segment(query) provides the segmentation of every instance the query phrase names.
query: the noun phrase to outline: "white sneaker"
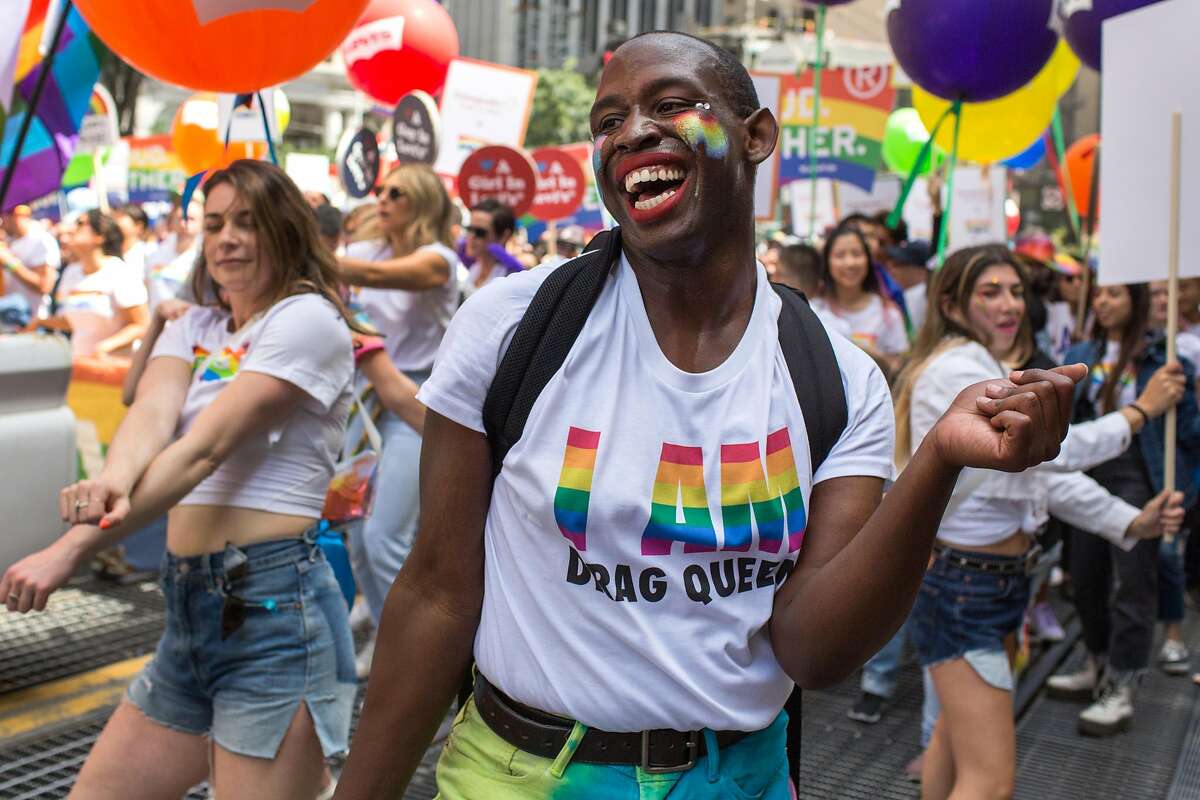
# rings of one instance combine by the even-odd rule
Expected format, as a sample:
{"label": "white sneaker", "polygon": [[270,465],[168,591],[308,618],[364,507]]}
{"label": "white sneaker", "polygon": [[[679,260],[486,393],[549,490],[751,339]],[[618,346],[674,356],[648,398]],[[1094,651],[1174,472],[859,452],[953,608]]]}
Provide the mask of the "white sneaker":
{"label": "white sneaker", "polygon": [[366,602],[361,595],[356,600],[349,614],[349,623],[353,632],[362,632],[368,630],[373,627],[373,621],[368,604]]}
{"label": "white sneaker", "polygon": [[363,680],[368,677],[371,669],[376,640],[373,634],[357,655],[355,661],[356,675],[359,680]]}
{"label": "white sneaker", "polygon": [[1132,695],[1132,687],[1127,684],[1123,685],[1109,684],[1104,689],[1097,700],[1079,715],[1078,726],[1080,733],[1093,736],[1108,736],[1131,728],[1133,714]]}
{"label": "white sneaker", "polygon": [[1172,675],[1185,675],[1189,670],[1190,655],[1187,647],[1182,641],[1167,639],[1163,644],[1158,657],[1160,668],[1166,673]]}
{"label": "white sneaker", "polygon": [[1047,681],[1047,690],[1049,695],[1061,699],[1091,699],[1099,683],[1100,675],[1100,669],[1093,657],[1088,656],[1082,669],[1071,673],[1061,673],[1050,677]]}

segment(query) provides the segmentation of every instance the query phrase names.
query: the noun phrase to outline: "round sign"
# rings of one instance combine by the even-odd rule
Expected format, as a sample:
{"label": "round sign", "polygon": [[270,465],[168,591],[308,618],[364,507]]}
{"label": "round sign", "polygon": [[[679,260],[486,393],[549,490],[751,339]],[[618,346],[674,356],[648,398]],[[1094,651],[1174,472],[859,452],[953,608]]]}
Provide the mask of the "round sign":
{"label": "round sign", "polygon": [[397,158],[402,163],[421,163],[432,165],[438,157],[440,138],[440,119],[436,104],[430,95],[420,90],[416,90],[407,94],[400,99],[393,113],[393,141]]}
{"label": "round sign", "polygon": [[463,163],[458,176],[457,186],[459,195],[470,209],[486,198],[494,198],[509,206],[516,217],[522,216],[530,210],[537,192],[537,170],[531,159],[523,152],[509,147],[492,145],[483,147],[471,153]]}
{"label": "round sign", "polygon": [[537,190],[530,213],[541,221],[548,221],[560,219],[573,215],[581,207],[586,189],[586,180],[581,164],[567,152],[558,148],[546,147],[533,151],[532,157],[538,172]]}
{"label": "round sign", "polygon": [[349,195],[355,198],[364,198],[370,193],[378,177],[380,168],[380,154],[375,133],[367,129],[361,129],[346,140],[341,150],[338,160],[340,178]]}

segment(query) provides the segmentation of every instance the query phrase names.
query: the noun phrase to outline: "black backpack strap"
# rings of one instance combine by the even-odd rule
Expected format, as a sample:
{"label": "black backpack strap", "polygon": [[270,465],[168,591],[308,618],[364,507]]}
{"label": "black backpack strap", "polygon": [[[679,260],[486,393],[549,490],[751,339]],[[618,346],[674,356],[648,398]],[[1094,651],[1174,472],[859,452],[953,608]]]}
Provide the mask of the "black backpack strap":
{"label": "black backpack strap", "polygon": [[483,408],[484,427],[492,450],[494,476],[498,475],[507,452],[521,438],[526,422],[534,404],[547,383],[560,368],[584,325],[613,265],[620,256],[621,242],[619,227],[594,236],[582,255],[555,268],[539,288],[517,328],[490,386]]}
{"label": "black backpack strap", "polygon": [[782,301],[778,327],[780,344],[797,394],[807,429],[812,468],[814,475],[848,424],[848,406],[840,371],[828,333],[803,294],[785,285],[773,282],[772,286]]}

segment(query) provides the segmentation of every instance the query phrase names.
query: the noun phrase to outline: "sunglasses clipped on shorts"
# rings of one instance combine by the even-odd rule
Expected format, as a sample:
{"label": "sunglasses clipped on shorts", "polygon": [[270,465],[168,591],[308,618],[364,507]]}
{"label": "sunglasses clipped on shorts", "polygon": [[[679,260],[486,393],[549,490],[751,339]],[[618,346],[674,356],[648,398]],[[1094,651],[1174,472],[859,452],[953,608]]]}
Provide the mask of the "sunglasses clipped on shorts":
{"label": "sunglasses clipped on shorts", "polygon": [[278,612],[278,605],[272,597],[262,601],[250,601],[235,595],[232,591],[233,585],[245,578],[249,571],[249,560],[245,553],[231,543],[227,543],[224,553],[223,562],[224,577],[220,582],[220,593],[222,597],[220,638],[222,642],[235,633],[244,624],[249,608],[260,608],[272,613]]}
{"label": "sunglasses clipped on shorts", "polygon": [[371,190],[375,197],[382,199],[385,195],[390,201],[395,202],[406,195],[403,191],[395,187],[376,186]]}

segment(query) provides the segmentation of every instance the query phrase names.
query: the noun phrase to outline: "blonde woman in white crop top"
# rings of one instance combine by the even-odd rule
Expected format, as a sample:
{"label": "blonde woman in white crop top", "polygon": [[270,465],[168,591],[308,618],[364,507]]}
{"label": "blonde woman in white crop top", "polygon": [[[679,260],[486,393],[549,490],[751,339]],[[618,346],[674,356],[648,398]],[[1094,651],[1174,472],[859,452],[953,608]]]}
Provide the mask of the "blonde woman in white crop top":
{"label": "blonde woman in white crop top", "polygon": [[211,176],[206,187],[203,247],[194,278],[197,297],[222,297],[221,304],[195,306],[169,325],[156,344],[134,402],[114,439],[102,474],[62,490],[61,515],[75,525],[54,545],[11,566],[0,580],[0,593],[10,611],[42,610],[50,594],[95,553],[170,509],[162,585],[167,623],[156,654],[134,681],[98,740],[78,778],[74,794],[91,798],[138,786],[140,797],[178,797],[207,777],[220,798],[314,798],[331,785],[324,759],[346,751],[356,683],[347,611],[331,569],[313,540],[350,405],[353,358],[348,314],[334,290],[335,263],[319,241],[314,218],[298,189],[280,169],[262,162],[238,161]]}
{"label": "blonde woman in white crop top", "polygon": [[[1016,746],[1012,709],[1013,684],[1009,656],[1027,604],[1030,584],[1024,568],[1035,532],[1047,519],[1047,510],[1123,547],[1180,526],[1182,495],[1162,494],[1141,511],[1114,497],[1080,471],[1120,455],[1147,415],[1162,415],[1180,388],[1173,380],[1163,380],[1138,399],[1142,411],[1127,408],[1086,424],[1071,426],[1057,459],[1020,473],[963,469],[940,525],[933,555],[909,620],[909,634],[923,666],[929,668],[942,710],[923,762],[922,799],[939,800],[949,797],[1011,797],[1015,772]],[[1027,363],[1034,354],[1031,327],[1025,307],[1026,278],[1020,263],[1003,245],[967,248],[954,253],[936,275],[929,292],[929,312],[897,387],[897,462],[904,463],[963,388],[976,382],[1009,377],[1009,370]]]}

